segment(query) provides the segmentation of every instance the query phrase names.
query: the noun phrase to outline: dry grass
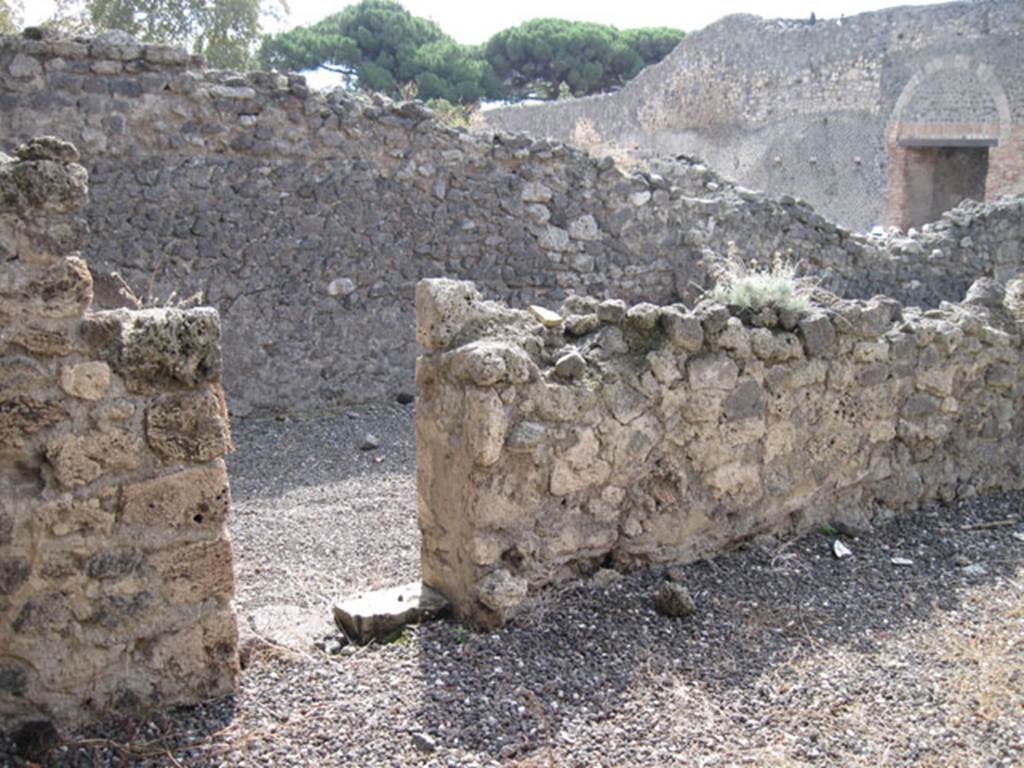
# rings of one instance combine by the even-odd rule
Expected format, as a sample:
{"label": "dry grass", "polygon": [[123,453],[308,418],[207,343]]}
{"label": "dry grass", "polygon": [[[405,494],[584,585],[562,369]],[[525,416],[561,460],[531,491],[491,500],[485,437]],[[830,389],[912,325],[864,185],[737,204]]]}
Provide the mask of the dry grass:
{"label": "dry grass", "polygon": [[784,311],[805,312],[812,308],[816,284],[813,279],[798,276],[796,264],[776,256],[767,268],[760,267],[756,262],[748,264],[733,253],[710,264],[709,269],[717,284],[707,295],[719,303],[749,308],[755,312],[767,308]]}

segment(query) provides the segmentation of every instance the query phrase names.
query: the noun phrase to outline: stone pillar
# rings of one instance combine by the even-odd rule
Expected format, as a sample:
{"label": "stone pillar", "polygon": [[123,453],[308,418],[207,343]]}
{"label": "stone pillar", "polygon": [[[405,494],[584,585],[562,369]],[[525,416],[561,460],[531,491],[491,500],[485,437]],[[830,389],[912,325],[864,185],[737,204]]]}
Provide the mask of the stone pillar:
{"label": "stone pillar", "polygon": [[231,442],[220,385],[220,325],[214,309],[89,312],[93,279],[75,249],[86,228],[76,214],[87,200],[87,179],[74,146],[48,137],[19,146],[16,159],[0,155],[0,723],[46,720],[60,727],[104,716],[117,709],[193,702],[235,690],[238,668],[231,547],[225,530],[230,493],[223,460]]}

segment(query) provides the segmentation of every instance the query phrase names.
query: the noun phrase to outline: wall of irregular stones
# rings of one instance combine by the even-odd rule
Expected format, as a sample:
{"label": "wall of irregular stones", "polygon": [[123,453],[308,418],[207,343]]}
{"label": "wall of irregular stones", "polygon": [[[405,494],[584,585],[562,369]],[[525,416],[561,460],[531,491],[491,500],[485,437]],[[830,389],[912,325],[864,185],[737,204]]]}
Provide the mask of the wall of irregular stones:
{"label": "wall of irregular stones", "polygon": [[417,363],[417,482],[424,582],[445,592],[462,618],[488,627],[512,616],[531,590],[609,564],[621,567],[690,560],[765,532],[794,532],[847,514],[886,514],[933,499],[948,500],[1021,485],[1024,386],[1021,379],[1021,281],[1012,282],[1009,296],[991,279],[977,282],[962,302],[923,312],[888,299],[843,302],[799,314],[768,311],[750,315],[705,300],[693,308],[572,298],[556,312],[531,307],[529,312],[482,300],[472,283],[443,280],[422,282],[417,289],[417,334],[426,351]]}
{"label": "wall of irregular stones", "polygon": [[903,180],[899,172],[904,142],[984,140],[991,143],[986,199],[1024,192],[1024,75],[1019,64],[1024,46],[1024,7],[1016,0],[986,0],[917,7],[898,7],[834,20],[769,20],[747,15],[730,16],[690,35],[664,60],[646,69],[618,93],[547,104],[503,108],[480,113],[481,123],[496,129],[520,131],[606,151],[638,151],[642,154],[689,154],[704,158],[715,169],[752,187],[805,197],[827,217],[857,231],[881,224],[901,225]]}
{"label": "wall of irregular stones", "polygon": [[708,281],[707,256],[733,254],[766,262],[776,255],[793,258],[844,295],[869,297],[881,289],[906,301],[932,304],[961,296],[974,277],[1019,264],[1020,204],[961,211],[929,240],[873,240],[832,225],[803,201],[740,189],[701,164],[665,160],[649,171],[635,172],[562,145],[509,135],[473,135],[439,126],[422,106],[310,92],[298,75],[211,72],[181,50],[137,43],[117,32],[82,41],[32,33],[0,38],[0,135],[8,148],[44,130],[77,144],[90,174],[92,194],[85,212],[93,233],[84,250],[96,280],[97,304],[124,303],[108,273],[117,272],[142,296],[187,298],[199,291],[222,315],[225,345],[225,385],[233,414],[311,411],[413,391],[414,344],[413,287],[423,277],[450,276],[475,280],[486,295],[516,304],[559,301],[569,292],[637,300],[691,300]]}
{"label": "wall of irregular stones", "polygon": [[220,339],[217,313],[211,309],[89,312],[93,281],[75,247],[86,226],[77,214],[87,198],[87,176],[72,145],[42,138],[17,148],[17,159],[0,155],[0,722],[9,727],[23,720],[46,720],[62,726],[109,714],[118,708],[191,702],[232,691],[238,670],[231,550],[225,527],[230,495],[223,457],[230,441],[220,386]]}

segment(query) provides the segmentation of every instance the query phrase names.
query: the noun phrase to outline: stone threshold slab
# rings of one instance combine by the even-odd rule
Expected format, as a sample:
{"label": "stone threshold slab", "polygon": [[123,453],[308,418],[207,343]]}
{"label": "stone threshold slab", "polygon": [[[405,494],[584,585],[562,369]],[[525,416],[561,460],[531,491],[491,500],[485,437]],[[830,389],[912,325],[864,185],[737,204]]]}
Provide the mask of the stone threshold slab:
{"label": "stone threshold slab", "polygon": [[334,605],[334,618],[338,627],[354,644],[365,645],[371,642],[389,642],[397,638],[406,626],[439,618],[448,612],[449,603],[442,594],[420,582],[386,588],[341,599]]}

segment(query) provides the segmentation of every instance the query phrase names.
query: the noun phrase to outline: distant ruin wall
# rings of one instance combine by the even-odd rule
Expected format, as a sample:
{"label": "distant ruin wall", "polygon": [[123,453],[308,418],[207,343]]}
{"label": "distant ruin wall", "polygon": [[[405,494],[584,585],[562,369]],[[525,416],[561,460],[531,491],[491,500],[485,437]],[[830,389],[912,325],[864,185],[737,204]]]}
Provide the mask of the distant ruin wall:
{"label": "distant ruin wall", "polygon": [[799,201],[738,189],[703,165],[668,161],[643,174],[551,142],[507,135],[477,136],[439,126],[423,106],[308,91],[301,76],[266,73],[237,74],[207,71],[183,51],[136,42],[118,32],[83,41],[56,37],[0,37],[0,135],[6,148],[43,131],[79,145],[92,184],[86,213],[92,232],[84,251],[96,278],[97,305],[123,302],[107,273],[117,271],[139,295],[181,299],[200,292],[221,314],[226,360],[224,382],[233,415],[307,412],[414,391],[413,290],[420,278],[446,276],[474,279],[487,296],[523,305],[536,301],[557,303],[569,292],[666,303],[693,299],[708,280],[706,258],[732,254],[766,263],[775,255],[797,261],[842,295],[867,297],[880,292],[925,305],[958,298],[977,275],[1011,271],[1020,260],[1021,205],[962,210],[927,242],[870,240],[837,227]]}
{"label": "distant ruin wall", "polygon": [[[462,618],[489,628],[512,616],[531,590],[607,565],[620,567],[691,560],[760,534],[797,531],[848,514],[898,511],[932,499],[949,500],[1022,485],[1024,422],[1020,326],[1004,305],[1003,290],[990,281],[977,282],[963,303],[921,313],[891,300],[852,301],[798,315],[766,311],[742,320],[720,305],[705,301],[693,309],[573,298],[558,313],[515,310],[482,300],[471,283],[426,280],[417,288],[417,334],[426,351],[417,363],[417,483],[423,581],[445,593]],[[1019,311],[1022,283],[1016,281],[1009,302]]]}
{"label": "distant ruin wall", "polygon": [[0,727],[44,719],[62,726],[141,707],[193,702],[232,691],[238,671],[231,548],[225,530],[230,495],[224,460],[229,441],[220,386],[219,323],[211,309],[89,312],[93,286],[85,263],[74,249],[85,224],[74,217],[86,198],[86,173],[73,146],[45,138],[18,148],[18,160],[0,155]]}
{"label": "distant ruin wall", "polygon": [[751,16],[731,16],[691,34],[665,59],[645,70],[618,93],[549,104],[502,108],[479,113],[479,122],[491,128],[551,138],[605,151],[637,150],[641,155],[683,153],[700,157],[718,171],[751,187],[805,198],[830,219],[862,232],[878,224],[905,226],[907,198],[902,164],[906,145],[935,140],[940,144],[984,140],[990,143],[985,199],[1024,192],[1024,10],[1019,0],[984,0],[919,7],[902,7],[831,20],[766,20]]}

